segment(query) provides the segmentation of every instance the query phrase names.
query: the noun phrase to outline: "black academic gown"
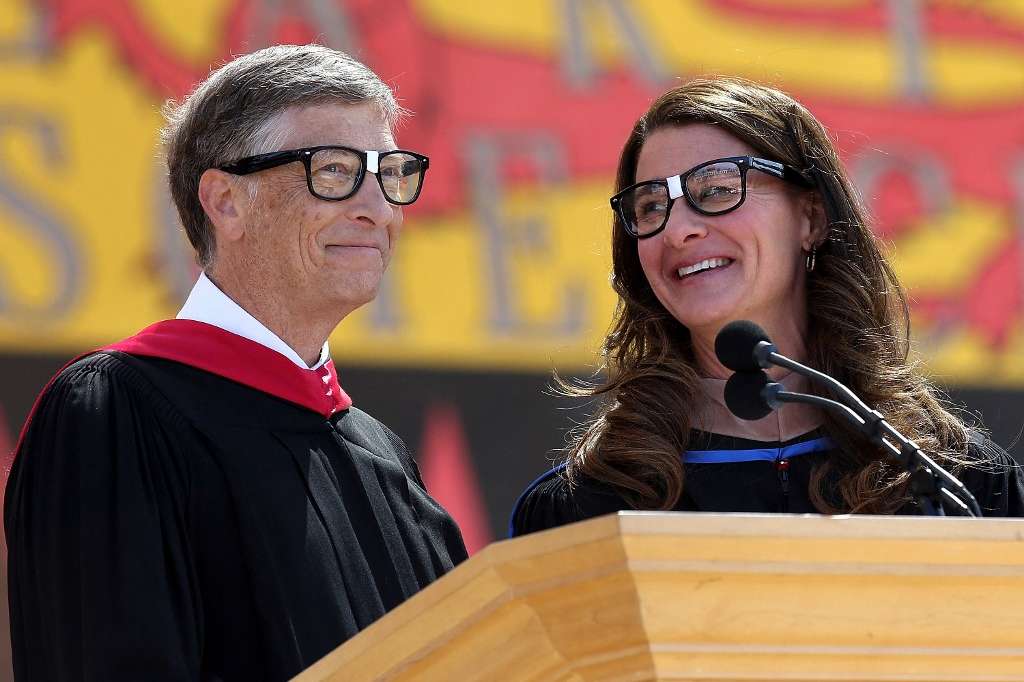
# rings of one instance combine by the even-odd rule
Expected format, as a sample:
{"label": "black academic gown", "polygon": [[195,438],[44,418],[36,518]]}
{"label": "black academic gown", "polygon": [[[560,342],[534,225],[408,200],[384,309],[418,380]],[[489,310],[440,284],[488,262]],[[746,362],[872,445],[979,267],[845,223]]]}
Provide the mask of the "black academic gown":
{"label": "black academic gown", "polygon": [[[44,393],[24,433],[7,488],[5,508],[14,666],[18,680],[282,680],[297,674],[467,557],[458,527],[425,490],[415,464],[402,442],[381,423],[352,406],[330,375],[310,375],[320,394],[303,401],[301,380],[281,380],[295,366],[272,351],[224,332],[206,330],[199,352],[207,364],[260,365],[231,379],[175,360],[114,350],[90,355],[63,370]],[[171,327],[195,340],[195,322]],[[295,400],[299,405],[274,394],[275,383]],[[181,356],[180,346],[162,354]]]}
{"label": "black academic gown", "polygon": [[[817,513],[810,499],[809,487],[812,468],[832,453],[832,444],[815,431],[784,442],[766,442],[695,431],[691,435],[691,450],[684,459],[684,492],[673,510],[695,512]],[[509,536],[518,536],[632,508],[617,491],[608,485],[585,479],[572,489],[564,478],[564,465],[548,471],[527,487],[513,508]],[[985,516],[1024,516],[1024,473],[1002,449],[972,430],[967,455],[976,464],[958,471],[960,478],[976,498]],[[919,514],[915,505],[907,505],[900,514]]]}

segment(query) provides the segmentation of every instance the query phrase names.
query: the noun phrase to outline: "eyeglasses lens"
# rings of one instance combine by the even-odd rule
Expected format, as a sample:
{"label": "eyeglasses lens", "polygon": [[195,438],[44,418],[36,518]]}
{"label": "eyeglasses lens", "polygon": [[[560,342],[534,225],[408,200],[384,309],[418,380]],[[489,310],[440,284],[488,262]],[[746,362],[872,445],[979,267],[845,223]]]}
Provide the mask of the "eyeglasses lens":
{"label": "eyeglasses lens", "polygon": [[686,182],[686,193],[697,208],[711,214],[724,212],[733,208],[741,202],[743,193],[741,168],[735,162],[720,162],[697,169],[688,176]]}
{"label": "eyeglasses lens", "polygon": [[623,196],[620,205],[621,214],[626,223],[637,236],[644,236],[660,229],[665,220],[669,202],[667,187],[663,184],[650,183],[640,186]]}
{"label": "eyeglasses lens", "polygon": [[362,161],[359,155],[343,149],[325,149],[315,152],[310,159],[310,174],[312,187],[318,195],[329,198],[338,198],[346,196],[351,193],[359,175]]}
{"label": "eyeglasses lens", "polygon": [[398,152],[384,155],[380,158],[379,167],[379,176],[385,195],[391,200],[397,203],[408,203],[416,197],[423,182],[425,168],[421,159],[406,153]]}

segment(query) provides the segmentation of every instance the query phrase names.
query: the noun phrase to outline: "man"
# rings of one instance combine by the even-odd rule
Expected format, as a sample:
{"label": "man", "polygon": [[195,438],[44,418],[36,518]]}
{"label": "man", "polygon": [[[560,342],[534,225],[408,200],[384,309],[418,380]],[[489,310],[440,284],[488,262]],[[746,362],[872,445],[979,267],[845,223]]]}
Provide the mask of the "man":
{"label": "man", "polygon": [[389,89],[366,67],[343,54],[318,46],[278,46],[239,58],[213,73],[181,106],[168,112],[166,135],[171,192],[204,272],[176,319],[157,323],[138,335],[70,364],[45,389],[25,429],[7,489],[5,522],[10,553],[10,601],[16,677],[26,680],[189,680],[282,679],[294,676],[467,556],[456,524],[426,493],[412,457],[391,431],[357,408],[339,386],[325,341],[340,320],[375,296],[402,226],[402,206],[417,199],[428,163],[425,156],[397,150],[391,131],[401,111]]}

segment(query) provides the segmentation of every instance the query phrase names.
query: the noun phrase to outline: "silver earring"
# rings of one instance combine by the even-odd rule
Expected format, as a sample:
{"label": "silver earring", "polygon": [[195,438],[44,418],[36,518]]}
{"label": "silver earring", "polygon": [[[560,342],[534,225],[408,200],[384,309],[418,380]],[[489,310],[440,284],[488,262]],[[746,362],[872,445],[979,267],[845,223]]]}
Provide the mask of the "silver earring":
{"label": "silver earring", "polygon": [[810,253],[805,257],[805,265],[807,273],[813,272],[816,266],[816,247],[812,246]]}

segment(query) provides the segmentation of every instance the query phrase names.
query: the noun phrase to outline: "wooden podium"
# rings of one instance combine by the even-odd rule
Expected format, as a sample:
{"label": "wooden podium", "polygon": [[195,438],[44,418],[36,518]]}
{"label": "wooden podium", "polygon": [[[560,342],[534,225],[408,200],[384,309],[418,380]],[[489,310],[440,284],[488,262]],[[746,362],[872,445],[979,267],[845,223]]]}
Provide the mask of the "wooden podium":
{"label": "wooden podium", "polygon": [[296,680],[438,680],[460,682],[530,680],[901,680],[1024,680],[1024,520],[851,517],[626,512],[491,545],[308,669]]}

